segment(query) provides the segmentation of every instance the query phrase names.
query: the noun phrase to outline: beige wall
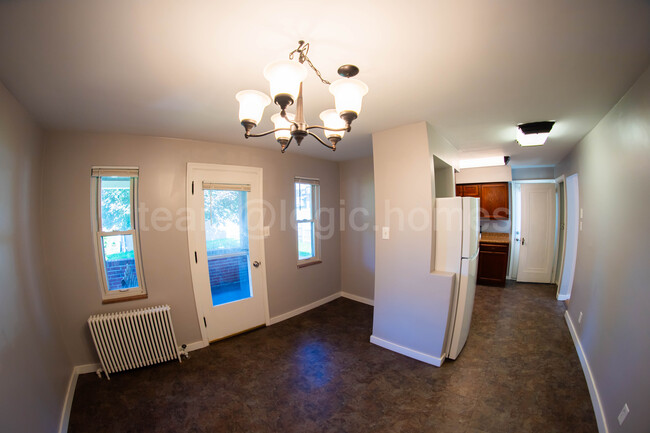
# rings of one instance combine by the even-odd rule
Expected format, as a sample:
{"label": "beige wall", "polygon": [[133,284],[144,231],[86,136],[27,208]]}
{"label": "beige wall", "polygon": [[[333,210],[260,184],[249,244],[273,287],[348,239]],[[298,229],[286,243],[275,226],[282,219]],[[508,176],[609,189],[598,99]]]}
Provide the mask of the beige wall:
{"label": "beige wall", "polygon": [[66,353],[49,292],[45,287],[42,266],[39,222],[40,210],[40,170],[41,156],[40,131],[27,113],[1,83],[0,85],[0,385],[3,395],[0,405],[1,430],[8,432],[53,432],[58,426],[68,381],[72,372],[72,365]]}
{"label": "beige wall", "polygon": [[[53,132],[46,135],[44,151],[45,162],[43,200],[45,263],[58,310],[62,313],[62,328],[72,361],[76,364],[92,363],[97,361],[85,320],[92,314],[123,310],[164,303],[171,305],[178,344],[195,342],[201,339],[191,280],[186,230],[174,228],[165,231],[153,230],[151,213],[158,208],[169,209],[174,216],[185,208],[186,164],[192,162],[255,166],[263,168],[264,198],[277,212],[270,236],[265,241],[268,292],[271,317],[285,313],[340,291],[340,240],[338,231],[339,175],[337,163],[256,148],[186,140],[124,135]],[[90,207],[90,169],[92,165],[140,166],[139,193],[140,204],[148,209],[141,214],[141,242],[143,266],[149,295],[148,299],[102,306],[92,242]],[[322,264],[297,269],[296,235],[289,224],[283,231],[280,223],[284,201],[287,219],[294,207],[293,176],[305,176],[321,179],[321,207],[333,209],[335,227],[331,239],[322,240]],[[266,225],[271,222],[270,214],[266,213]],[[323,224],[330,220],[325,216]]]}
{"label": "beige wall", "polygon": [[482,167],[461,169],[459,173],[456,174],[456,183],[459,184],[478,183],[501,182],[508,182],[512,180],[512,170],[510,166],[495,166],[493,167]]}
{"label": "beige wall", "polygon": [[[556,168],[555,176],[578,173],[580,207],[585,211],[582,220],[583,231],[579,232],[577,259],[573,289],[568,309],[588,361],[603,405],[606,421],[610,432],[636,432],[647,431],[650,421],[650,414],[646,409],[650,400],[650,377],[647,372],[650,361],[650,265],[650,228],[647,221],[650,209],[650,68],[620,101]],[[631,411],[622,427],[618,425],[617,416],[626,402]],[[580,311],[583,315],[582,323],[577,323]]]}
{"label": "beige wall", "polygon": [[340,178],[340,197],[344,212],[345,221],[341,223],[341,291],[372,300],[374,299],[375,245],[374,192],[373,161],[372,157],[339,162]]}

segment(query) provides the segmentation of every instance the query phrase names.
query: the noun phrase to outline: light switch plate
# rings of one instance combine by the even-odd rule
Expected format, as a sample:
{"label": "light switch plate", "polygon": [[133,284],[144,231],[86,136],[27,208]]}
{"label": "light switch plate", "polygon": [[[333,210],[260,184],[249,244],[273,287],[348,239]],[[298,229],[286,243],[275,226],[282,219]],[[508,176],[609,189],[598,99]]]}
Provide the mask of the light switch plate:
{"label": "light switch plate", "polygon": [[390,227],[382,227],[382,239],[389,239],[390,237]]}
{"label": "light switch plate", "polygon": [[618,419],[619,425],[622,425],[626,417],[629,413],[629,409],[627,403],[626,403],[622,409],[618,416]]}
{"label": "light switch plate", "polygon": [[264,226],[263,229],[263,236],[266,237],[270,236],[270,227],[268,226]]}

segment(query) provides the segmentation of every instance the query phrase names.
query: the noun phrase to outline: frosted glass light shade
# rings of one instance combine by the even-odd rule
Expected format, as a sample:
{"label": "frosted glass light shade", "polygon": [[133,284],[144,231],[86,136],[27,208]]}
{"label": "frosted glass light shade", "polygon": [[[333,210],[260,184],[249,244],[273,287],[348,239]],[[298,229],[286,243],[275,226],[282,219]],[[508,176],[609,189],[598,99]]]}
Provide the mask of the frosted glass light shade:
{"label": "frosted glass light shade", "polygon": [[[319,117],[323,122],[326,128],[339,129],[347,127],[346,123],[339,115],[335,109],[329,109],[320,113]],[[329,131],[325,129],[324,132],[327,138],[334,136],[338,137],[343,138],[345,131]]]}
{"label": "frosted glass light shade", "polygon": [[348,78],[342,78],[332,83],[329,88],[330,93],[334,95],[336,110],[339,115],[343,112],[350,111],[359,114],[362,106],[362,99],[368,92],[368,86],[360,80]]}
{"label": "frosted glass light shade", "polygon": [[543,133],[536,133],[526,134],[517,126],[516,135],[516,139],[518,143],[522,146],[534,146],[543,145],[547,139],[550,133],[549,132]]}
{"label": "frosted glass light shade", "polygon": [[236,99],[240,102],[239,117],[240,122],[245,120],[254,122],[257,125],[260,121],[263,115],[264,108],[270,104],[271,100],[266,94],[255,90],[246,90],[236,93]]}
{"label": "frosted glass light shade", "polygon": [[307,77],[307,70],[302,64],[295,61],[287,60],[282,60],[271,63],[264,68],[264,76],[270,83],[270,92],[273,99],[280,94],[288,94],[295,101],[298,95],[300,83]]}
{"label": "frosted glass light shade", "polygon": [[[276,113],[270,118],[273,123],[275,128],[291,128],[292,123],[283,118],[280,113]],[[274,133],[276,140],[286,139],[287,140],[291,139],[291,134],[289,130],[281,130]],[[286,115],[292,122],[295,118],[294,114],[290,113],[286,113]]]}

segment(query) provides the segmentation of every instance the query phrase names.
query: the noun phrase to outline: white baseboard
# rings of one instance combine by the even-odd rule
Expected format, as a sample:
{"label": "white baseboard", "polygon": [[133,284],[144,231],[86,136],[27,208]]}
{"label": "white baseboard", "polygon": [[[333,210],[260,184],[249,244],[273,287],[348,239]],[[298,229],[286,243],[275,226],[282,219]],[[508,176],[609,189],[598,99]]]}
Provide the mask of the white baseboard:
{"label": "white baseboard", "polygon": [[192,343],[186,344],[186,351],[189,352],[201,349],[206,347],[210,344],[201,340]]}
{"label": "white baseboard", "polygon": [[558,301],[564,301],[569,299],[570,298],[569,295],[558,295],[557,298]]}
{"label": "white baseboard", "polygon": [[102,368],[100,363],[94,363],[90,364],[87,364],[75,366],[73,370],[73,374],[78,374],[76,375],[91,373],[96,373],[97,370]]}
{"label": "white baseboard", "polygon": [[347,292],[341,291],[339,296],[349,299],[362,303],[372,306],[374,306],[374,300],[356,295]]}
{"label": "white baseboard", "polygon": [[587,359],[573,323],[568,311],[565,311],[565,318],[578,355],[581,363],[588,387],[594,410],[599,433],[608,433],[608,430],[604,413],[598,391]]}
{"label": "white baseboard", "polygon": [[63,433],[67,432],[68,428],[71,409],[78,377],[80,374],[93,373],[102,366],[97,363],[95,364],[88,364],[76,366],[73,367],[68,384],[58,430],[59,433]]}
{"label": "white baseboard", "polygon": [[444,361],[444,357],[440,358],[417,351],[391,342],[372,335],[370,338],[370,342],[379,346],[412,358],[435,366],[440,367]]}
{"label": "white baseboard", "polygon": [[68,429],[70,413],[75,390],[78,376],[75,372],[75,368],[73,368],[68,384],[65,398],[59,425],[58,432],[63,433],[67,432]]}
{"label": "white baseboard", "polygon": [[337,292],[333,294],[312,303],[291,311],[271,318],[269,324],[272,325],[288,319],[323,305],[332,301],[340,297],[342,293]]}

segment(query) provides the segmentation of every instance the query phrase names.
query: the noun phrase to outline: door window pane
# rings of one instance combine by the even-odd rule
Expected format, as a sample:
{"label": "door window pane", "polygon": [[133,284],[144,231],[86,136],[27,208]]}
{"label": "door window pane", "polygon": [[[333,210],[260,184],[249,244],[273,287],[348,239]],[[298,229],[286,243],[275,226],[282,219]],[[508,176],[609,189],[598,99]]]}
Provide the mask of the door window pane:
{"label": "door window pane", "polygon": [[133,235],[112,235],[108,236],[102,236],[102,243],[104,263],[105,275],[109,291],[129,289],[138,287],[138,281],[136,269],[133,242]]}
{"label": "door window pane", "polygon": [[101,209],[102,231],[106,232],[117,231],[126,231],[131,230],[131,183],[130,178],[114,177],[101,177]]}
{"label": "door window pane", "polygon": [[250,258],[248,236],[247,191],[215,190],[204,190],[205,232],[209,275],[213,306],[248,298],[252,297],[252,288],[250,278]]}

